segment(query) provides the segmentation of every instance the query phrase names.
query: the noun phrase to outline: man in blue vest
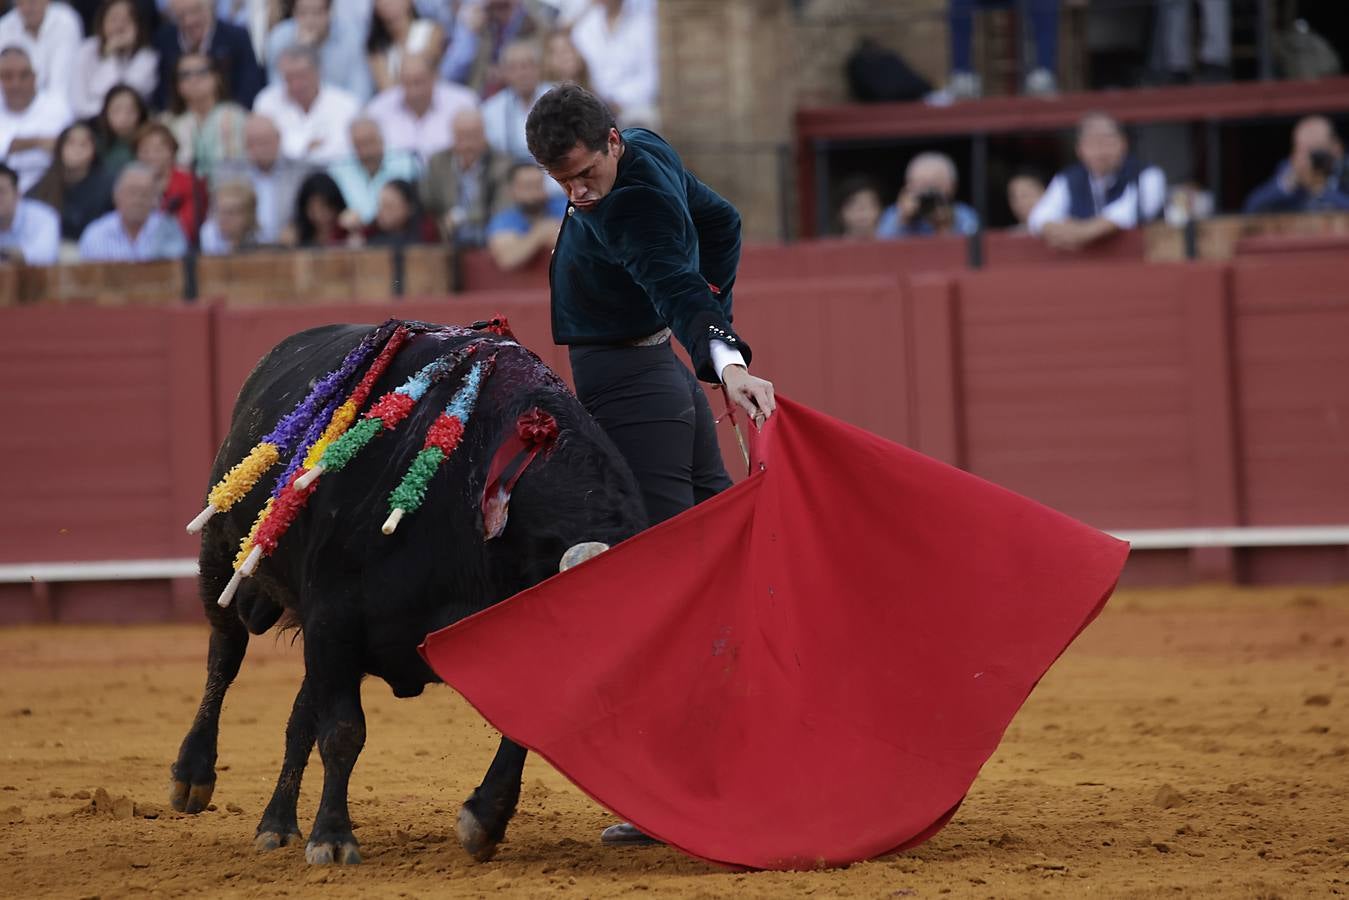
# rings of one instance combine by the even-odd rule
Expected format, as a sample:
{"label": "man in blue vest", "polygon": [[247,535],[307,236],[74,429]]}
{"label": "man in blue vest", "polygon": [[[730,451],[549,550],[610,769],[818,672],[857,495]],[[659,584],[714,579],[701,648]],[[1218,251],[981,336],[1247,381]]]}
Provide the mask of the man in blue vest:
{"label": "man in blue vest", "polygon": [[1159,167],[1143,165],[1128,153],[1128,143],[1118,123],[1106,113],[1094,112],[1082,117],[1077,130],[1076,152],[1079,162],[1055,176],[1032,211],[1027,224],[1030,232],[1041,236],[1051,247],[1064,250],[1077,250],[1123,230],[1132,229],[1159,217],[1164,209],[1166,197],[1166,177]]}
{"label": "man in blue vest", "polygon": [[[652,525],[675,515],[731,485],[719,453],[713,414],[697,379],[724,385],[729,397],[759,424],[775,410],[773,384],[749,374],[750,348],[731,326],[732,295],[740,251],[740,216],[733,206],[689,173],[672,147],[655,133],[638,127],[619,132],[612,112],[596,96],[573,84],[563,84],[540,96],[527,117],[526,134],[529,151],[566,193],[568,204],[550,265],[553,340],[568,347],[578,398],[614,441],[634,472]],[[643,842],[646,836],[627,824],[608,828],[603,839],[611,843]],[[683,345],[693,364],[692,372],[674,355],[671,335]]]}

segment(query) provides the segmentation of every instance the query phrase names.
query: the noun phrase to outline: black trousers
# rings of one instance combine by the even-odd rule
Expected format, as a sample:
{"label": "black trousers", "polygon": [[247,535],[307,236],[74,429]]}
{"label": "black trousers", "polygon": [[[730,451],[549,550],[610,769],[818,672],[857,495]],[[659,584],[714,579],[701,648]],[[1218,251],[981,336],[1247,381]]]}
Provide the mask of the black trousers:
{"label": "black trousers", "polygon": [[635,475],[652,525],[671,517],[732,485],[720,455],[711,408],[693,373],[676,357],[669,341],[650,346],[573,346],[568,350],[579,400],[619,448]]}

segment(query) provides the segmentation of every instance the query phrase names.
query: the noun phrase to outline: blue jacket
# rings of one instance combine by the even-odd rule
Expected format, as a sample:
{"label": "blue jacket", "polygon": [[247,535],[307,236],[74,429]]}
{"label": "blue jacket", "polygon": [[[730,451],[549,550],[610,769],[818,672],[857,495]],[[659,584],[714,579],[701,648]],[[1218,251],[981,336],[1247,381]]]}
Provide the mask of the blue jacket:
{"label": "blue jacket", "polygon": [[1343,169],[1339,175],[1331,179],[1328,188],[1317,196],[1312,196],[1300,184],[1291,191],[1286,190],[1283,180],[1289,165],[1286,160],[1270,179],[1255,189],[1246,199],[1243,210],[1246,214],[1322,211],[1349,211],[1349,193],[1345,192]]}
{"label": "blue jacket", "polygon": [[621,132],[625,147],[612,191],[589,211],[568,207],[550,265],[552,325],[555,343],[574,345],[623,343],[670,327],[687,351],[699,378],[714,383],[718,380],[710,356],[710,339],[721,339],[750,359],[750,348],[731,330],[732,294],[740,252],[740,216],[733,206],[689,173],[672,147],[653,132],[636,128]]}
{"label": "blue jacket", "polygon": [[[249,34],[245,29],[224,21],[216,21],[213,28],[208,52],[225,72],[232,99],[247,109],[251,109],[254,98],[265,84],[265,76],[256,59]],[[171,22],[165,22],[155,35],[154,46],[159,54],[159,83],[152,98],[153,105],[160,109],[166,108],[169,96],[168,87],[175,80],[177,64],[182,54],[179,32]]]}

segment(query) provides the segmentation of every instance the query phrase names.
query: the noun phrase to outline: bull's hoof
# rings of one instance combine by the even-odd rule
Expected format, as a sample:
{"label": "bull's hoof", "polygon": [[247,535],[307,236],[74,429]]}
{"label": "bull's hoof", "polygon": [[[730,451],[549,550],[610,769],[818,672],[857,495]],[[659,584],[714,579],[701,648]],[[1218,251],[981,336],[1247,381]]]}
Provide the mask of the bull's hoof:
{"label": "bull's hoof", "polygon": [[299,841],[304,837],[298,830],[293,832],[261,831],[255,836],[254,849],[259,852],[269,852]]}
{"label": "bull's hoof", "polygon": [[466,806],[461,806],[456,825],[456,832],[462,846],[476,862],[487,862],[493,858],[499,845],[499,840],[492,837],[482,825],[475,814]]}
{"label": "bull's hoof", "polygon": [[170,800],[171,805],[176,811],[192,814],[199,813],[207,809],[210,803],[214,789],[214,782],[190,785],[186,782],[176,779],[171,785]]}
{"label": "bull's hoof", "polygon": [[361,864],[362,860],[354,836],[348,839],[312,840],[307,844],[305,852],[306,860],[309,864],[318,865],[340,864],[347,865]]}

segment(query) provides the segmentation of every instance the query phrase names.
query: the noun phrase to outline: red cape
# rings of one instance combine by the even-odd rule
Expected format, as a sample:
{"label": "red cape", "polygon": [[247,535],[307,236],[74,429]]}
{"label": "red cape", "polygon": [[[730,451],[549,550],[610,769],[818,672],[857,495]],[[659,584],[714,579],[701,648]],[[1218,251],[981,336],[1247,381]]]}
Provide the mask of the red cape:
{"label": "red cape", "polygon": [[778,410],[754,441],[756,473],[735,487],[567,572],[428,637],[421,650],[432,667],[503,733],[539,754],[604,806],[648,833],[695,856],[719,863],[773,869],[848,863],[919,843],[946,824],[1038,679],[1105,604],[1127,556],[1128,545],[1028,499],[780,397]]}

